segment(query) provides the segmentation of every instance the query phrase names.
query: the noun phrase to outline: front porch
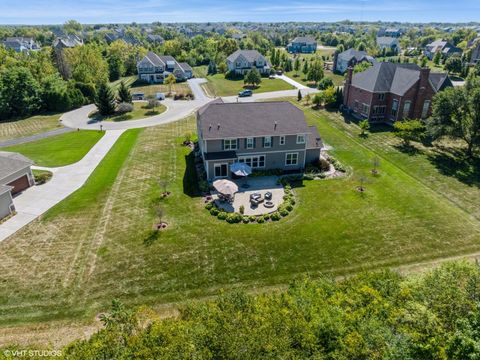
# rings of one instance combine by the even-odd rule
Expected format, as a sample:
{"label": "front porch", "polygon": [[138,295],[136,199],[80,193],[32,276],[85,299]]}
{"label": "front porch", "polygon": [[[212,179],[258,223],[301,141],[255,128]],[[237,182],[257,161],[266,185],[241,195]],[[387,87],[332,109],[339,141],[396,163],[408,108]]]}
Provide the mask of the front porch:
{"label": "front porch", "polygon": [[[238,185],[239,190],[235,195],[232,202],[221,201],[219,198],[219,194],[215,191],[212,192],[213,199],[218,208],[222,209],[227,212],[231,213],[235,212],[240,213],[240,206],[244,207],[243,215],[261,215],[274,212],[284,202],[283,197],[285,194],[282,184],[277,184],[279,177],[275,176],[264,176],[260,177],[256,177],[236,180],[231,180]],[[259,201],[258,205],[253,205],[250,201],[250,196],[253,194],[260,194],[263,201]],[[265,193],[270,192],[272,196],[270,200],[265,200]],[[249,187],[244,187],[246,183]]]}

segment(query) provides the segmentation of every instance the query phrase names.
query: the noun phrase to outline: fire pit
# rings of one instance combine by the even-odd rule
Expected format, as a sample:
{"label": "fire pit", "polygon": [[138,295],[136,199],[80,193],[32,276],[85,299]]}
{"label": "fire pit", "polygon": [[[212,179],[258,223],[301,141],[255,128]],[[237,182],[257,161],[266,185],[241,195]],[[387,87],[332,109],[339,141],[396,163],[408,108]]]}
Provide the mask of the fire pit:
{"label": "fire pit", "polygon": [[274,203],[271,201],[268,201],[264,202],[264,207],[268,208],[272,208],[274,207]]}

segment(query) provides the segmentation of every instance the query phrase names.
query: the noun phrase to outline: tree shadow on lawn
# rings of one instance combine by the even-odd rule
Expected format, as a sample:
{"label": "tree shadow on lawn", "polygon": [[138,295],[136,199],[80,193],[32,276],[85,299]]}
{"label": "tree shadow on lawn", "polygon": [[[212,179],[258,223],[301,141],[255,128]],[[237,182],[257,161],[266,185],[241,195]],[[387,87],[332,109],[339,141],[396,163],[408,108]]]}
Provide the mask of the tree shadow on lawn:
{"label": "tree shadow on lawn", "polygon": [[195,161],[195,155],[194,151],[192,151],[185,156],[185,162],[186,166],[183,178],[183,193],[191,197],[200,197],[200,191],[198,185],[198,180]]}
{"label": "tree shadow on lawn", "polygon": [[148,232],[146,237],[144,238],[143,242],[145,246],[150,246],[154,244],[160,237],[160,233],[161,231],[153,229]]}
{"label": "tree shadow on lawn", "polygon": [[[393,131],[393,127],[387,124],[381,123],[370,123],[369,133],[380,133],[391,132]],[[352,123],[358,126],[360,121],[364,119],[360,119],[349,114],[344,113],[340,113],[340,114],[343,118],[345,123],[348,124],[352,124]],[[338,112],[337,110],[333,110],[329,112]]]}
{"label": "tree shadow on lawn", "polygon": [[462,149],[453,149],[442,147],[438,147],[433,151],[427,155],[427,159],[438,169],[441,174],[457,178],[461,182],[471,186],[480,187],[480,159],[478,156],[472,159],[467,157]]}
{"label": "tree shadow on lawn", "polygon": [[413,156],[423,154],[423,151],[420,149],[411,144],[399,143],[401,144],[396,144],[392,147],[399,151],[408,155]]}

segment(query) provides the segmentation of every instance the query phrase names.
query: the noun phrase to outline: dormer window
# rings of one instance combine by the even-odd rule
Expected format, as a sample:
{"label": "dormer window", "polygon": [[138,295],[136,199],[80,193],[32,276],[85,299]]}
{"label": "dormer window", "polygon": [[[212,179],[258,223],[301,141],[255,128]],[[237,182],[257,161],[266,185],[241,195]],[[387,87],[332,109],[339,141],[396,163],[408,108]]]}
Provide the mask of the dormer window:
{"label": "dormer window", "polygon": [[296,143],[299,144],[305,144],[305,134],[299,134],[297,135],[297,139]]}

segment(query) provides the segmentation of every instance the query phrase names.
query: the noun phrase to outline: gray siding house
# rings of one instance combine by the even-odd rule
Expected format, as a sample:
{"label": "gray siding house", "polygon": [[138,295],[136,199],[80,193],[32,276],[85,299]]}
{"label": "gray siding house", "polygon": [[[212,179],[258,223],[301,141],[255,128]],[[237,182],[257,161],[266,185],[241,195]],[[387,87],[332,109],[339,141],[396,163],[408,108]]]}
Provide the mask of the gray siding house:
{"label": "gray siding house", "polygon": [[176,61],[176,59],[171,56],[160,56],[150,51],[144,58],[137,63],[138,76],[139,80],[151,83],[163,83],[165,78],[172,74],[174,75],[177,81],[184,81],[191,78],[193,76],[191,67],[186,63],[180,63]]}
{"label": "gray siding house", "polygon": [[317,43],[315,39],[311,37],[305,36],[307,37],[297,37],[292,40],[287,46],[287,51],[290,53],[315,53],[317,49]]}
{"label": "gray siding house", "polygon": [[357,64],[365,61],[373,64],[377,61],[373,57],[368,55],[365,51],[360,51],[353,49],[348,49],[343,52],[339,53],[335,53],[334,57],[333,72],[345,73],[349,67],[353,67]]}
{"label": "gray siding house", "polygon": [[243,75],[255,67],[261,74],[269,74],[270,70],[270,65],[265,57],[256,50],[238,50],[227,57],[227,64],[228,70]]}
{"label": "gray siding house", "polygon": [[281,169],[286,172],[295,172],[302,171],[307,164],[318,161],[323,144],[316,128],[306,123],[303,111],[288,102],[267,102],[225,103],[220,99],[216,99],[198,110],[196,115],[199,146],[208,181],[230,177],[229,165],[235,162],[245,162],[255,170]]}

